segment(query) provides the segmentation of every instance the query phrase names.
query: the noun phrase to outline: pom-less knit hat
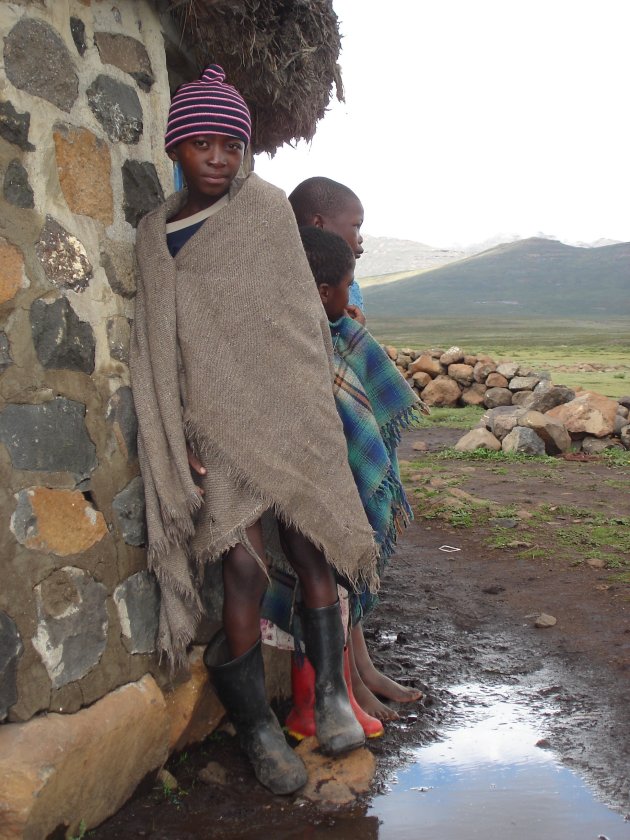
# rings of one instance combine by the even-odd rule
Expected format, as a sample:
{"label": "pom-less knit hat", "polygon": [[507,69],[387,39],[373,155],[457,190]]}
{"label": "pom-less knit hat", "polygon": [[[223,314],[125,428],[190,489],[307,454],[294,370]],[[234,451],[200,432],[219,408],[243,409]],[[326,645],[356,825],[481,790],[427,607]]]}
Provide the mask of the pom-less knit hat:
{"label": "pom-less knit hat", "polygon": [[224,134],[242,140],[247,146],[251,136],[251,117],[248,107],[239,92],[231,85],[225,83],[225,73],[219,65],[213,64],[208,66],[198,81],[182,84],[174,94],[169,111],[165,141],[165,147],[167,151],[185,139],[203,133]]}

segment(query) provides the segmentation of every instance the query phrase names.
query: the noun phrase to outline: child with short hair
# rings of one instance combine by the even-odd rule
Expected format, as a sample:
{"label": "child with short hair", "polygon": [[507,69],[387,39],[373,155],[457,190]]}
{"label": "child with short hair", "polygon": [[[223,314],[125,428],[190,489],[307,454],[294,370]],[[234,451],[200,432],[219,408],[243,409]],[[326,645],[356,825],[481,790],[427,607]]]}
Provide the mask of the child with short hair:
{"label": "child with short hair", "polygon": [[205,563],[222,560],[224,636],[208,645],[204,658],[259,781],[276,793],[291,793],[307,782],[305,767],[288,745],[266,698],[260,636],[260,603],[268,582],[261,515],[270,511],[277,519],[286,554],[300,582],[304,606],[301,614],[307,655],[316,672],[315,721],[321,749],[333,755],[361,746],[365,738],[350,705],[343,674],[344,635],[333,570],[352,581],[377,588],[376,546],[346,458],[346,443],[332,393],[332,345],[328,325],[303,251],[293,213],[283,193],[253,174],[243,176],[240,170],[252,130],[248,107],[218,65],[210,65],[197,82],[184,84],[176,91],[170,107],[165,145],[170,158],[180,164],[188,187],[145,216],[137,231],[138,287],[131,350],[132,387],[139,426],[139,460],[145,487],[149,568],[156,574],[161,594],[158,646],[174,665],[182,662],[202,612],[199,590]]}
{"label": "child with short hair", "polygon": [[[310,225],[339,235],[345,240],[357,258],[363,253],[361,229],[364,219],[364,209],[359,197],[346,185],[322,176],[314,176],[300,183],[288,196],[300,228]],[[351,669],[354,692],[359,703],[366,712],[383,720],[391,720],[397,717],[397,713],[381,702],[376,695],[380,695],[392,701],[405,703],[420,700],[423,694],[420,690],[400,684],[376,669],[367,650],[361,621],[356,621],[351,632]],[[365,325],[362,302],[358,314],[351,301],[346,313]],[[351,289],[359,286],[355,281]]]}

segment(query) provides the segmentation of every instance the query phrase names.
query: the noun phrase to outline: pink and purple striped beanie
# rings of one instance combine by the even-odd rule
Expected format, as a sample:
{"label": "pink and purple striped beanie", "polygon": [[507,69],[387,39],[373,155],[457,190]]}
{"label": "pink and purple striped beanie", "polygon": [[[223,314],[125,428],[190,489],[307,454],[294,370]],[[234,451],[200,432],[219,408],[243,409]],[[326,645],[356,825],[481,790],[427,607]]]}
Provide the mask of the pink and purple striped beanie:
{"label": "pink and purple striped beanie", "polygon": [[169,111],[165,141],[165,147],[167,151],[189,137],[206,133],[224,134],[241,140],[248,146],[251,135],[251,117],[248,107],[239,92],[231,85],[225,83],[225,73],[220,65],[212,64],[207,67],[198,81],[182,84],[173,95]]}

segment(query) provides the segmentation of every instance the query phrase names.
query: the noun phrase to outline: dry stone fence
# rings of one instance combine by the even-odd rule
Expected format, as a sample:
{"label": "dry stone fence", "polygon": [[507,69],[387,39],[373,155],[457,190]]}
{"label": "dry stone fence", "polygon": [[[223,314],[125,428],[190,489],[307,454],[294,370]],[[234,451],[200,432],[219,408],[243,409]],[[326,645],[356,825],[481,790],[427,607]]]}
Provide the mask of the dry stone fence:
{"label": "dry stone fence", "polygon": [[469,451],[479,448],[531,454],[555,454],[580,451],[593,456],[613,447],[630,449],[630,395],[617,400],[592,392],[576,390],[552,383],[549,373],[535,370],[515,362],[497,362],[487,354],[472,355],[457,347],[419,351],[385,346],[385,350],[403,376],[429,406],[448,407],[475,405],[488,409],[477,427],[462,437],[455,448]]}

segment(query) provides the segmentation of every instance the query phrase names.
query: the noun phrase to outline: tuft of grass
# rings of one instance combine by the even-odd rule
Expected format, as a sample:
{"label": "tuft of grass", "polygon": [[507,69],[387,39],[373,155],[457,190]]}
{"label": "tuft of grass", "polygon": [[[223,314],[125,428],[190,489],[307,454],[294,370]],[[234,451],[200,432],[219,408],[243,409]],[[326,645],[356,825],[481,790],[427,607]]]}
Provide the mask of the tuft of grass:
{"label": "tuft of grass", "polygon": [[477,406],[465,406],[463,407],[432,407],[430,415],[422,417],[419,425],[424,426],[446,426],[450,428],[470,430],[477,424],[485,412],[485,408]]}
{"label": "tuft of grass", "polygon": [[551,456],[545,455],[534,456],[521,453],[508,453],[501,451],[496,451],[480,448],[467,452],[462,452],[458,451],[453,448],[448,448],[437,453],[436,457],[443,460],[486,461],[491,461],[509,463],[530,463],[532,462],[557,465],[558,462]]}
{"label": "tuft of grass", "polygon": [[630,450],[614,449],[605,450],[602,456],[609,466],[614,467],[630,467]]}

